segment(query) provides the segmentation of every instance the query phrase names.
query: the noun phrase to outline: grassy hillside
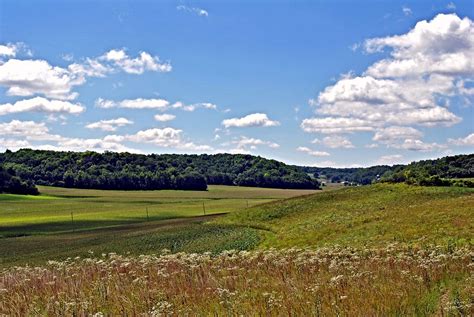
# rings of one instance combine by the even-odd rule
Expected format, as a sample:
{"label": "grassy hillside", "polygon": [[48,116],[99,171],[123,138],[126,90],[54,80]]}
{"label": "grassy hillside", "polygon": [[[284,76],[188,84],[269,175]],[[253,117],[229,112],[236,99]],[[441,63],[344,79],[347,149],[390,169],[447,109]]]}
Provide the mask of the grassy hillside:
{"label": "grassy hillside", "polygon": [[[130,253],[138,255],[159,252],[163,247],[172,251],[202,252],[209,251],[214,253],[233,248],[241,250],[257,248],[320,247],[342,246],[353,247],[383,247],[393,243],[424,247],[431,245],[438,245],[451,248],[474,243],[474,189],[447,187],[423,187],[400,184],[379,184],[371,186],[346,188],[282,200],[276,199],[312,193],[307,191],[211,186],[209,192],[173,191],[160,191],[128,192],[70,189],[46,187],[40,188],[49,195],[34,196],[0,195],[0,266],[29,263],[42,263],[49,259],[63,259],[69,256],[86,255],[89,250],[99,253],[106,252]],[[203,216],[202,203],[204,202],[207,216],[229,212],[226,216],[211,219]],[[70,211],[74,211],[74,222],[71,221]],[[173,218],[181,218],[174,221],[164,221]],[[148,222],[146,216],[146,207],[149,215]]]}
{"label": "grassy hillside", "polygon": [[261,247],[317,247],[338,245],[356,247],[368,246],[373,247],[383,246],[396,242],[424,246],[431,244],[443,245],[454,244],[461,245],[474,244],[474,189],[447,187],[424,187],[399,184],[378,184],[373,186],[345,188],[315,195],[294,198],[274,203],[269,203],[233,213],[215,221],[220,223],[246,225],[262,229],[264,237]]}

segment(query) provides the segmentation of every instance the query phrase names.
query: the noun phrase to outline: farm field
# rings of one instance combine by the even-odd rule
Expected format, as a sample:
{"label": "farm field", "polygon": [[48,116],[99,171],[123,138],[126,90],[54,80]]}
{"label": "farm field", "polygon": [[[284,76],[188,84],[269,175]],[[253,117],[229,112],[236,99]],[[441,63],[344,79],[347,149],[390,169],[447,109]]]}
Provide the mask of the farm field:
{"label": "farm field", "polygon": [[260,240],[255,230],[236,225],[203,224],[215,215],[229,212],[285,198],[317,192],[312,190],[289,190],[226,186],[209,186],[209,191],[117,191],[70,189],[39,186],[42,196],[0,195],[0,266],[30,263],[42,263],[50,259],[63,259],[72,255],[87,255],[89,250],[100,252],[122,252],[147,253],[160,251],[163,247],[174,251],[219,251],[232,248],[245,249],[252,247]]}
{"label": "farm field", "polygon": [[0,194],[0,236],[16,236],[85,230],[148,221],[153,221],[174,218],[198,216],[219,213],[225,213],[280,199],[313,193],[313,190],[289,190],[258,188],[226,186],[209,186],[209,191],[175,191],[171,190],[151,191],[125,191],[73,189],[38,186],[42,196],[33,196]]}
{"label": "farm field", "polygon": [[[223,216],[213,215],[141,222],[120,226],[74,232],[35,235],[1,239],[0,254],[8,254],[0,274],[0,313],[18,315],[87,315],[99,313],[105,315],[135,314],[179,316],[183,314],[222,315],[257,314],[275,316],[292,313],[309,316],[328,315],[375,315],[460,316],[473,314],[472,257],[474,236],[474,190],[465,188],[416,186],[382,184],[362,187],[350,187],[272,202],[235,211]],[[27,262],[42,267],[24,267]],[[19,263],[23,267],[11,267]]]}

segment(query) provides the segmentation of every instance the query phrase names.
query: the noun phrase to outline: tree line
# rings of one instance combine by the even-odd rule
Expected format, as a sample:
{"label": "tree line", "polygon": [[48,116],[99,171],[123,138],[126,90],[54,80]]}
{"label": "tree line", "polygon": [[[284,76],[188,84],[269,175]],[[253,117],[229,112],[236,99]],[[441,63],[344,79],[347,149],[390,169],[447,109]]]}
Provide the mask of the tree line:
{"label": "tree line", "polygon": [[305,172],[311,174],[316,178],[325,177],[329,181],[334,183],[346,181],[360,184],[365,185],[371,184],[387,172],[391,171],[397,167],[402,165],[391,166],[383,165],[379,165],[381,166],[376,166],[364,168],[327,168],[315,167],[300,167]]}
{"label": "tree line", "polygon": [[21,179],[17,176],[8,172],[4,169],[2,165],[0,165],[0,193],[24,194],[27,195],[37,195],[39,194],[38,190],[35,186],[32,181],[25,181]]}
{"label": "tree line", "polygon": [[295,167],[273,160],[251,155],[231,154],[200,155],[154,154],[147,155],[110,152],[101,153],[91,152],[64,152],[23,149],[15,152],[7,151],[0,154],[0,162],[6,171],[13,174],[26,181],[41,185],[81,188],[135,190],[168,189],[206,190],[208,184],[298,189],[314,189],[319,188],[319,183],[303,171]]}
{"label": "tree line", "polygon": [[378,181],[395,183],[402,182],[409,184],[425,186],[460,186],[473,187],[473,181],[467,178],[474,178],[474,154],[450,156],[437,159],[413,162],[407,165],[395,165],[391,166],[383,165],[364,168],[331,168],[309,167],[300,167],[302,171],[310,174],[317,178],[324,176],[331,182],[339,182],[346,181],[366,185]]}
{"label": "tree line", "polygon": [[63,152],[23,149],[15,152],[9,151],[0,154],[0,192],[38,194],[34,184],[78,188],[136,190],[169,189],[198,190],[206,190],[208,184],[298,189],[317,189],[320,185],[316,179],[322,176],[333,182],[347,181],[365,185],[378,181],[389,182],[399,182],[427,186],[473,186],[474,170],[474,154],[445,157],[440,159],[415,162],[407,165],[379,166],[364,168],[326,168],[291,166],[277,161],[256,156],[239,154],[191,155],[165,154],[160,155],[154,154],[146,155],[110,152],[101,153],[91,152]]}
{"label": "tree line", "polygon": [[425,160],[414,162],[404,166],[397,166],[392,170],[383,175],[382,180],[384,182],[398,183],[402,182],[410,184],[425,186],[451,186],[474,187],[474,182],[472,178],[474,178],[474,153],[467,155],[463,155],[449,156],[434,160]]}

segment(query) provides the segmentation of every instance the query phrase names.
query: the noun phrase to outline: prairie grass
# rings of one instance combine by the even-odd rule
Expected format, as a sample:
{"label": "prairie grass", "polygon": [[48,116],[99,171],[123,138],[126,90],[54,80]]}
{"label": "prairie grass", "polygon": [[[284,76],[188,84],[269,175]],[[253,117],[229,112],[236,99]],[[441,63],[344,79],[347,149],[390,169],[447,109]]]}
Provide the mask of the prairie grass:
{"label": "prairie grass", "polygon": [[37,315],[58,316],[115,316],[119,315],[166,316],[337,316],[438,315],[443,316],[474,315],[474,266],[472,262],[473,252],[465,247],[447,252],[441,248],[419,249],[392,245],[382,249],[361,249],[334,247],[315,250],[294,249],[254,251],[226,251],[217,256],[206,253],[198,254],[182,253],[126,257],[114,254],[93,255],[85,259],[77,258],[59,262],[52,261],[41,267],[13,267],[0,272],[0,315],[17,316]]}
{"label": "prairie grass", "polygon": [[260,248],[321,247],[336,245],[354,247],[384,247],[393,242],[422,247],[432,245],[455,246],[474,245],[474,189],[450,187],[431,187],[411,186],[403,184],[379,184],[369,186],[345,188],[308,196],[297,197],[276,202],[271,202],[253,207],[247,210],[240,210],[216,219],[216,223],[236,224],[265,229]]}

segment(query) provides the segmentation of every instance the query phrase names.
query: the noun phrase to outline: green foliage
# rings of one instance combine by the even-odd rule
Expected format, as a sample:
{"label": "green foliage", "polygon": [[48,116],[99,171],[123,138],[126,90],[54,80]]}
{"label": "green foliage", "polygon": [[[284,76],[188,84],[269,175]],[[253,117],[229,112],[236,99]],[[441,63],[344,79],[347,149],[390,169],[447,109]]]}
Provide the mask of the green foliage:
{"label": "green foliage", "polygon": [[344,181],[358,183],[358,184],[367,185],[372,183],[378,179],[381,176],[397,167],[399,165],[391,167],[391,166],[382,165],[380,166],[376,166],[365,168],[332,168],[310,167],[300,167],[305,172],[314,175],[314,177],[318,177],[325,176],[329,181],[334,182],[340,182]]}
{"label": "green foliage", "polygon": [[28,195],[37,195],[39,194],[38,190],[30,180],[26,181],[22,180],[14,174],[8,172],[4,169],[2,165],[0,165],[0,193],[6,193]]}
{"label": "green foliage", "polygon": [[406,166],[399,166],[383,176],[382,181],[384,182],[398,183],[403,182],[409,184],[425,186],[449,186],[474,187],[472,180],[462,178],[472,178],[474,175],[474,154],[468,155],[460,155],[442,158],[435,160],[426,160],[412,163]]}
{"label": "green foliage", "polygon": [[81,188],[131,190],[168,189],[206,190],[208,184],[298,189],[315,189],[319,186],[318,182],[297,168],[277,161],[249,155],[218,154],[214,155],[180,155],[172,154],[158,155],[154,154],[146,155],[107,152],[102,154],[91,152],[60,152],[23,149],[16,152],[8,151],[0,155],[0,160],[8,171],[14,172],[23,179],[33,181],[39,185]]}
{"label": "green foliage", "polygon": [[381,179],[382,181],[395,183],[404,182],[408,184],[412,184],[430,186],[456,186],[471,187],[473,182],[449,182],[441,181],[435,178],[429,179],[433,176],[437,176],[440,178],[470,178],[474,177],[474,154],[464,155],[450,156],[439,159],[414,162],[408,165],[400,165],[388,166],[384,165],[365,168],[331,168],[309,167],[300,167],[304,172],[318,177],[325,176],[329,181],[334,182],[348,181],[364,185],[370,184]]}
{"label": "green foliage", "polygon": [[471,179],[450,179],[451,185],[454,186],[472,188],[474,188],[474,181]]}

